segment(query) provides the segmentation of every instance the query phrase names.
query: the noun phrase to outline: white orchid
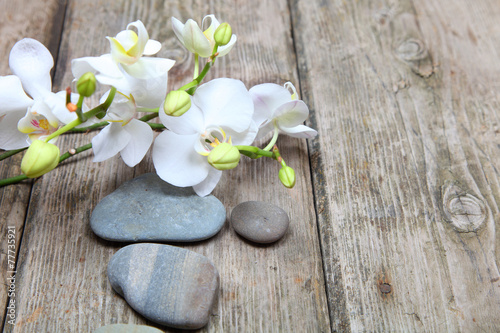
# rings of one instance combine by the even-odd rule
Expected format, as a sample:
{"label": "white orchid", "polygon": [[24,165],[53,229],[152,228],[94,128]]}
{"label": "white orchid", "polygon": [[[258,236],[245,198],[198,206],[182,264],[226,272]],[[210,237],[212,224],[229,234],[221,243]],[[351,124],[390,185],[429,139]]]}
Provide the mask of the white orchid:
{"label": "white orchid", "polygon": [[[144,157],[152,143],[153,139],[153,132],[150,126],[144,122],[134,118],[136,111],[136,106],[132,97],[117,93],[106,115],[102,120],[110,122],[101,132],[92,139],[92,145],[94,153],[94,162],[100,162],[108,159],[119,153],[126,164],[131,167],[137,165]],[[101,99],[101,104],[107,97],[106,93]]]}
{"label": "white orchid", "polygon": [[162,109],[159,114],[162,122],[169,130],[164,131],[156,138],[153,148],[153,161],[158,175],[167,182],[180,187],[192,186],[198,195],[206,196],[214,189],[220,178],[222,171],[213,168],[207,161],[207,157],[212,149],[222,142],[231,142],[238,145],[247,145],[253,142],[257,129],[252,120],[253,108],[253,102],[244,84],[238,80],[222,78],[213,80],[199,87],[192,99],[192,106],[186,113],[179,117],[166,116]]}
{"label": "white orchid", "polygon": [[[202,31],[196,22],[190,19],[184,24],[176,18],[172,17],[172,26],[175,34],[181,43],[191,52],[197,54],[202,57],[206,58],[211,56],[215,45],[214,34],[220,23],[215,17],[214,15],[206,15],[202,22],[202,28],[206,19],[211,19],[210,26],[204,31]],[[232,48],[236,42],[237,38],[233,33],[228,44],[219,47],[218,49],[219,57],[226,55]]]}
{"label": "white orchid", "polygon": [[33,39],[25,38],[15,44],[10,53],[9,64],[14,75],[0,77],[0,98],[2,102],[0,106],[0,148],[8,150],[28,147],[32,141],[38,139],[43,139],[56,131],[61,122],[67,123],[77,118],[76,113],[70,113],[66,107],[65,92],[54,94],[51,90],[52,86],[50,72],[54,64],[52,56],[45,46]]}
{"label": "white orchid", "polygon": [[255,111],[253,119],[260,129],[257,138],[261,138],[274,129],[276,129],[283,133],[293,137],[302,138],[312,138],[317,135],[317,131],[302,124],[309,117],[309,110],[306,104],[298,98],[297,92],[294,86],[288,81],[284,86],[268,83],[259,85],[252,87],[249,91],[254,103]]}
{"label": "white orchid", "polygon": [[[157,41],[150,39],[144,24],[140,20],[127,25],[127,29],[118,33],[116,37],[107,37],[110,42],[111,53],[96,57],[89,57],[79,58],[72,61],[72,73],[77,78],[87,72],[97,74],[96,79],[102,84],[116,87],[118,91],[127,96],[132,95],[138,108],[158,108],[165,98],[167,89],[168,72],[176,62],[172,60],[163,58],[143,57],[143,55],[154,55],[160,50],[161,44]],[[137,29],[137,33],[131,29]]]}

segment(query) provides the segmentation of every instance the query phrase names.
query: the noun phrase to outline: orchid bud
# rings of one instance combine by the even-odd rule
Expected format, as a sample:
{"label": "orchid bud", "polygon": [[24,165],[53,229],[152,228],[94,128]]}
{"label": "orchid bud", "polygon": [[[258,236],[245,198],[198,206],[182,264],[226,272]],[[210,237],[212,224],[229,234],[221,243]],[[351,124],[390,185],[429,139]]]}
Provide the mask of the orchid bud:
{"label": "orchid bud", "polygon": [[288,188],[293,188],[295,184],[296,180],[295,173],[293,169],[292,168],[288,166],[283,166],[279,171],[279,178],[283,185]]}
{"label": "orchid bud", "polygon": [[231,26],[227,23],[221,23],[215,31],[214,35],[214,39],[217,44],[221,46],[227,45],[230,41],[232,36],[232,30]]}
{"label": "orchid bud", "polygon": [[55,145],[39,140],[34,140],[26,152],[21,163],[21,171],[29,178],[37,178],[52,170],[58,165],[60,156],[60,149]]}
{"label": "orchid bud", "polygon": [[77,90],[80,95],[85,97],[89,97],[95,92],[96,88],[96,80],[95,76],[92,72],[88,72],[84,74],[78,79],[77,86]]}
{"label": "orchid bud", "polygon": [[208,163],[218,170],[226,170],[234,168],[238,165],[241,156],[239,150],[231,144],[226,142],[223,142],[215,147],[208,155]]}
{"label": "orchid bud", "polygon": [[182,115],[191,108],[191,100],[190,96],[186,91],[182,90],[175,90],[168,93],[164,103],[164,111],[166,115],[177,117]]}

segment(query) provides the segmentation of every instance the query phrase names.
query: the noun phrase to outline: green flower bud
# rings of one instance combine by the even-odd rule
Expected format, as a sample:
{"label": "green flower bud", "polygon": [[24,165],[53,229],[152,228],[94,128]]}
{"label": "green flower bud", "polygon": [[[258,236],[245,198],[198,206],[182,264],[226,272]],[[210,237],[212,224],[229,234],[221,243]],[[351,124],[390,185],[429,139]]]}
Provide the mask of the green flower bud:
{"label": "green flower bud", "polygon": [[37,178],[52,170],[58,165],[60,156],[60,151],[58,147],[52,144],[39,140],[34,140],[26,152],[21,163],[21,171],[29,178]]}
{"label": "green flower bud", "polygon": [[231,39],[232,35],[232,30],[231,26],[227,23],[223,23],[219,25],[214,34],[214,39],[217,44],[221,46],[227,45]]}
{"label": "green flower bud", "polygon": [[85,97],[89,97],[95,92],[96,88],[96,80],[95,76],[92,72],[88,72],[84,74],[78,79],[77,86],[77,90],[80,95]]}
{"label": "green flower bud", "polygon": [[285,166],[279,170],[279,178],[283,185],[288,188],[293,188],[296,182],[295,172],[294,171],[291,167]]}
{"label": "green flower bud", "polygon": [[229,143],[223,142],[215,147],[208,155],[208,161],[210,165],[219,170],[226,170],[234,168],[238,165],[241,156],[239,150],[235,147]]}
{"label": "green flower bud", "polygon": [[164,111],[166,115],[177,117],[182,115],[191,108],[191,100],[190,96],[186,91],[182,90],[175,90],[168,93],[164,103]]}

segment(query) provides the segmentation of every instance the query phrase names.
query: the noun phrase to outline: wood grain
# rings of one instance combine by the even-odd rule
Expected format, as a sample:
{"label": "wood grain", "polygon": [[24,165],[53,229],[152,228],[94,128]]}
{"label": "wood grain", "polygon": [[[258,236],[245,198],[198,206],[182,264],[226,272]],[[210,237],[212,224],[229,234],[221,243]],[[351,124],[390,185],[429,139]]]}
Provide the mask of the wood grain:
{"label": "wood grain", "polygon": [[498,260],[499,237],[495,232],[499,222],[499,99],[496,93],[499,81],[498,48],[500,31],[495,20],[500,9],[497,3],[485,1],[466,2],[402,1],[311,2],[298,0],[292,2],[292,15],[302,89],[314,111],[311,123],[319,129],[319,138],[310,145],[315,192],[317,202],[332,329],[340,331],[392,331],[449,332],[496,331],[500,329],[500,298]]}
{"label": "wood grain", "polygon": [[[9,68],[8,60],[10,51],[15,43],[19,40],[26,37],[34,38],[46,45],[53,55],[57,55],[65,8],[65,1],[53,1],[35,2],[22,0],[18,1],[11,1],[1,0],[0,5],[0,31],[2,35],[0,42],[0,75],[8,75],[12,74]],[[14,260],[7,243],[7,226],[13,226],[16,231],[14,258],[17,254],[23,231],[32,184],[30,180],[23,184],[0,188],[0,263],[2,278],[7,278],[7,271],[13,271],[8,266],[10,260]],[[0,176],[3,179],[21,174],[20,167],[22,153],[0,162]],[[6,283],[0,283],[0,304],[7,304],[9,289]],[[5,307],[1,306],[0,311],[0,318],[5,318]],[[33,13],[29,20],[26,19],[26,13]]]}
{"label": "wood grain", "polygon": [[[291,331],[327,332],[330,328],[306,145],[304,141],[284,139],[277,141],[288,164],[297,170],[298,181],[294,190],[287,190],[280,185],[277,174],[279,169],[275,162],[264,160],[254,161],[244,160],[238,168],[226,173],[214,193],[226,206],[229,216],[232,207],[245,200],[264,200],[280,206],[289,213],[292,223],[286,238],[271,246],[257,246],[240,239],[227,224],[215,238],[196,244],[179,245],[202,254],[213,260],[221,275],[221,289],[219,298],[208,326],[203,331],[279,332]],[[93,163],[89,152],[77,156],[36,182],[33,190],[19,259],[17,287],[19,291],[18,321],[15,327],[6,326],[6,332],[90,332],[103,325],[114,323],[146,323],[110,287],[106,274],[106,267],[111,256],[123,245],[99,240],[90,230],[89,219],[93,207],[104,197],[125,181],[142,173],[155,171],[149,157],[134,169],[126,167],[118,157],[102,163]],[[170,85],[177,87],[189,80],[192,59],[175,39],[170,26],[170,15],[185,21],[191,17],[200,21],[204,14],[214,13],[223,20],[230,22],[240,39],[236,48],[228,57],[220,59],[211,77],[229,76],[243,80],[249,86],[266,82],[284,83],[289,80],[297,82],[296,67],[287,1],[263,1],[257,5],[242,1],[159,1],[139,2],[125,1],[107,2],[80,1],[68,3],[55,81],[58,88],[64,88],[71,80],[70,59],[90,55],[98,55],[108,52],[108,42],[103,38],[107,35],[114,35],[132,21],[141,18],[150,32],[150,37],[161,41],[164,47],[159,56],[174,58],[178,63],[170,76]],[[87,143],[95,133],[82,135],[65,135],[58,143],[64,150]]]}

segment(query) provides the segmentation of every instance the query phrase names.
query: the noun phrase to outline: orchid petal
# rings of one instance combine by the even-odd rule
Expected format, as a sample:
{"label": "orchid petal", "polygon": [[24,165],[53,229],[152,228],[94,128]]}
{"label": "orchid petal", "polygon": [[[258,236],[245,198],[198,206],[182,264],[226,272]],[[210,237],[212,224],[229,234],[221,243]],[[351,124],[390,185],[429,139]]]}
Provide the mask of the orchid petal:
{"label": "orchid petal", "polygon": [[26,95],[24,91],[20,79],[16,76],[10,75],[8,76],[0,77],[0,101],[2,101],[2,105],[0,107],[0,114],[3,114],[16,111],[22,111],[23,116],[24,115],[28,107],[33,104],[33,100]]}
{"label": "orchid petal", "polygon": [[203,118],[203,113],[196,105],[192,104],[190,109],[182,115],[178,117],[169,116],[165,114],[163,102],[160,107],[159,114],[160,119],[163,125],[170,130],[177,134],[184,135],[201,134],[205,129]]}
{"label": "orchid petal", "polygon": [[133,119],[126,125],[122,127],[130,134],[131,138],[128,144],[121,152],[121,156],[123,160],[128,166],[133,167],[139,163],[144,157],[147,152],[153,141],[153,132],[150,126],[144,122],[136,119]]}
{"label": "orchid petal", "polygon": [[258,130],[257,126],[252,122],[249,128],[246,130],[242,132],[236,132],[228,128],[229,129],[224,129],[229,139],[230,136],[232,144],[237,145],[248,145],[252,144],[256,137]]}
{"label": "orchid petal", "polygon": [[149,39],[149,36],[147,31],[142,21],[138,20],[127,25],[127,30],[132,26],[136,28],[138,32],[136,36],[137,36],[137,39],[135,44],[127,50],[127,54],[128,54],[137,59],[141,57],[143,55],[144,51]]}
{"label": "orchid petal", "polygon": [[307,106],[303,101],[299,100],[293,100],[282,105],[274,111],[273,118],[277,122],[278,127],[292,127],[300,124],[304,122],[307,118],[309,114],[309,110]]}
{"label": "orchid petal", "polygon": [[24,148],[29,146],[28,137],[26,134],[19,131],[17,125],[20,119],[23,118],[26,113],[26,110],[19,111],[13,111],[6,114],[0,117],[0,149],[9,150]]}
{"label": "orchid petal", "polygon": [[101,162],[106,160],[114,156],[119,152],[123,150],[129,143],[131,139],[131,134],[122,127],[120,123],[111,123],[103,129],[102,128],[101,132],[92,139],[92,145],[94,153],[94,162]]}
{"label": "orchid petal", "polygon": [[[75,112],[71,112],[67,109],[66,104],[66,91],[61,91],[56,94],[52,93],[46,96],[43,102],[47,105],[50,110],[50,114],[43,114],[48,120],[52,120],[51,124],[53,127],[57,127],[59,122],[60,121],[66,124],[78,118]],[[76,104],[78,98],[78,94],[72,94],[72,102]],[[83,107],[82,110],[86,111]],[[36,112],[40,113],[39,111]]]}
{"label": "orchid petal", "polygon": [[24,89],[33,99],[37,99],[41,98],[51,91],[51,80],[50,71],[54,64],[52,56],[46,47],[36,40],[29,38],[25,38],[15,44],[10,53],[9,60],[9,64],[12,71],[15,75],[19,77],[23,85]]}
{"label": "orchid petal", "polygon": [[[51,109],[45,102],[41,101],[36,101],[28,110],[23,118],[19,120],[18,126],[18,130],[24,133],[30,133],[41,130],[46,131],[50,131],[50,127],[57,128],[59,125],[58,119],[53,115]],[[46,119],[37,119],[39,115]]]}
{"label": "orchid petal", "polygon": [[157,53],[158,53],[162,46],[160,42],[155,40],[151,40],[151,39],[147,41],[147,42],[144,49],[143,55],[153,55]]}
{"label": "orchid petal", "polygon": [[210,19],[210,26],[204,31],[205,37],[206,35],[208,39],[213,38],[213,36],[220,23],[217,18],[213,14],[209,14],[204,17],[202,21],[202,27],[206,26],[205,25],[205,21],[207,18]]}
{"label": "orchid petal", "polygon": [[220,179],[223,172],[214,168],[210,168],[207,177],[202,182],[198,184],[193,186],[193,190],[197,193],[198,196],[203,197],[209,195],[213,190],[216,186]]}
{"label": "orchid petal", "polygon": [[184,38],[182,32],[183,34],[184,25],[181,21],[174,17],[171,17],[172,27],[174,32],[176,36],[183,45],[184,43]]}
{"label": "orchid petal", "polygon": [[142,58],[132,65],[125,65],[121,67],[126,73],[135,78],[147,80],[148,79],[152,79],[160,77],[166,73],[174,66],[175,62],[176,61],[168,59],[162,58]]}
{"label": "orchid petal", "polygon": [[254,109],[253,103],[249,93],[244,85],[241,81],[227,78],[215,79],[199,87],[192,99],[193,103],[203,110],[205,120],[205,128],[215,126],[231,128],[237,132],[241,132],[245,130],[249,127]]}
{"label": "orchid petal", "polygon": [[304,138],[309,139],[313,138],[317,135],[317,131],[311,128],[304,125],[300,125],[290,128],[288,128],[280,127],[280,130],[290,136],[298,138]]}
{"label": "orchid petal", "polygon": [[197,153],[193,148],[199,138],[199,134],[189,135],[180,135],[168,130],[161,133],[154,142],[152,155],[157,174],[165,181],[176,186],[184,187],[188,186],[192,186],[200,183],[207,178],[209,172],[210,166],[207,161],[206,158]]}
{"label": "orchid petal", "polygon": [[[111,54],[105,54],[99,57],[85,57],[72,60],[71,64],[72,70],[72,74],[77,78],[88,72],[97,73],[109,77],[118,78],[122,78],[123,76],[116,63],[112,59]],[[106,83],[100,82],[106,84]]]}
{"label": "orchid petal", "polygon": [[127,51],[137,44],[138,40],[138,37],[134,30],[123,30],[117,34],[115,38],[125,51],[127,54]]}
{"label": "orchid petal", "polygon": [[[104,121],[117,122],[121,122],[125,123],[129,121],[133,118],[136,113],[136,106],[133,100],[125,95],[119,92],[117,92],[113,101],[107,111],[106,115],[103,119]],[[110,91],[108,91],[100,98],[100,103],[104,103],[108,96]]]}
{"label": "orchid petal", "polygon": [[261,124],[261,126],[256,137],[256,140],[262,139],[265,136],[270,132],[272,132],[274,129],[274,123],[271,121],[262,126]]}
{"label": "orchid petal", "polygon": [[287,89],[277,84],[266,83],[252,87],[249,91],[255,106],[255,112],[253,118],[256,123],[260,125],[266,120],[271,119],[275,110],[279,108],[283,104],[291,101],[291,94]]}
{"label": "orchid petal", "polygon": [[[128,85],[128,91],[121,91],[128,94],[132,94],[138,107],[141,108],[156,108],[160,106],[166,97],[168,78],[168,71],[173,65],[174,61],[169,59],[153,58],[141,58],[137,63],[132,66],[122,66],[124,76]],[[140,73],[140,68],[143,68],[143,73]],[[139,78],[133,76],[138,74]]]}
{"label": "orchid petal", "polygon": [[129,55],[125,49],[116,38],[112,37],[106,37],[109,41],[110,43],[111,53],[113,60],[119,63],[127,64],[129,65],[134,63],[137,59]]}
{"label": "orchid petal", "polygon": [[182,31],[183,41],[184,46],[191,52],[198,54],[202,57],[209,57],[212,53],[212,48],[210,42],[199,27],[197,23],[191,19],[189,19],[184,26]]}
{"label": "orchid petal", "polygon": [[221,57],[227,55],[231,50],[235,44],[237,40],[237,37],[234,33],[231,37],[230,41],[226,45],[218,47],[218,57]]}

